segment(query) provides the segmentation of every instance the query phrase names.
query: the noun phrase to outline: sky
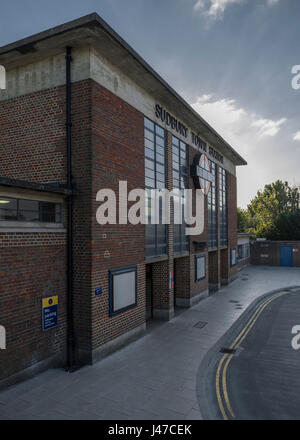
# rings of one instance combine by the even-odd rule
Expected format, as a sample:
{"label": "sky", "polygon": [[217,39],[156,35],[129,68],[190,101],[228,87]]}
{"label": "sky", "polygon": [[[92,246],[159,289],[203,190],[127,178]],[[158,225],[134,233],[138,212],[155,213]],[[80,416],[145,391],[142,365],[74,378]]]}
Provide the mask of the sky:
{"label": "sky", "polygon": [[296,90],[292,87],[292,67],[300,64],[300,43],[299,32],[300,0],[52,0],[0,0],[0,46],[92,12],[97,12],[123,38],[247,160],[248,166],[238,167],[238,206],[245,208],[258,191],[267,184],[279,179],[286,180],[292,185],[300,185],[300,89]]}

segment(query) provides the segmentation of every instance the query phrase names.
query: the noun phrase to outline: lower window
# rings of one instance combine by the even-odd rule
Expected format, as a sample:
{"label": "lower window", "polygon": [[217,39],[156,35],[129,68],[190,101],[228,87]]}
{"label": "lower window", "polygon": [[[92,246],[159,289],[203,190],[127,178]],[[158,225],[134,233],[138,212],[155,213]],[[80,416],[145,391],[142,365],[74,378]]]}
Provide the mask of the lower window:
{"label": "lower window", "polygon": [[137,306],[137,266],[132,266],[128,267],[111,270],[109,272],[109,309],[110,317]]}
{"label": "lower window", "polygon": [[195,255],[195,280],[196,282],[202,280],[206,278],[206,254],[197,254],[199,255]]}

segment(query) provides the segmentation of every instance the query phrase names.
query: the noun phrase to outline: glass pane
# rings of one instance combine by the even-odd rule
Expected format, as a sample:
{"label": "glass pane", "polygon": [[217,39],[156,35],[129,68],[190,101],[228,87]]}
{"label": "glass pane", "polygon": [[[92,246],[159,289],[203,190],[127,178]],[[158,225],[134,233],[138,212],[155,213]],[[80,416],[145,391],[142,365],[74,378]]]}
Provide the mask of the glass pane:
{"label": "glass pane", "polygon": [[164,148],[165,144],[164,139],[158,136],[156,136],[156,144]]}
{"label": "glass pane", "polygon": [[154,143],[151,141],[147,139],[145,139],[145,147],[150,148],[148,149],[154,150]]}
{"label": "glass pane", "polygon": [[[18,220],[20,221],[24,221],[35,222],[39,221],[39,212],[34,211],[30,211],[20,210],[18,216]],[[52,221],[55,221],[55,217],[54,220]],[[45,221],[47,220],[42,220]]]}
{"label": "glass pane", "polygon": [[17,220],[17,210],[8,210],[0,208],[0,219],[1,221],[6,220],[12,221],[13,220]]}
{"label": "glass pane", "polygon": [[163,130],[160,126],[156,125],[156,134],[157,134],[164,138],[165,137],[165,133],[164,128]]}
{"label": "glass pane", "polygon": [[154,162],[148,159],[145,159],[145,167],[151,169],[155,170],[154,169]]}
{"label": "glass pane", "polygon": [[145,185],[152,188],[155,188],[155,183],[154,179],[148,178],[146,177],[145,181]]}
{"label": "glass pane", "polygon": [[56,214],[55,210],[56,206],[54,203],[40,202],[40,220],[43,222],[55,222]]}
{"label": "glass pane", "polygon": [[160,155],[161,154],[156,154],[156,161],[162,164],[166,163],[165,162],[164,156]]}
{"label": "glass pane", "polygon": [[15,199],[13,198],[0,196],[0,209],[2,208],[10,210],[16,210],[17,208],[17,199]]}
{"label": "glass pane", "polygon": [[146,157],[151,159],[154,160],[154,151],[151,150],[147,148],[145,148],[145,155]]}
{"label": "glass pane", "polygon": [[150,131],[146,129],[145,128],[144,133],[145,138],[151,140],[153,143],[154,141],[154,133],[150,132]]}
{"label": "glass pane", "polygon": [[145,173],[146,177],[150,177],[150,178],[154,179],[154,171],[146,168],[145,171]]}
{"label": "glass pane", "polygon": [[166,244],[166,225],[160,224],[158,225],[157,226],[157,243],[160,244]]}
{"label": "glass pane", "polygon": [[154,131],[154,123],[147,118],[144,118],[144,123],[145,127],[146,127],[151,130]]}
{"label": "glass pane", "polygon": [[156,171],[159,173],[165,174],[163,173],[165,173],[165,169],[163,165],[157,164],[156,167]]}
{"label": "glass pane", "polygon": [[155,227],[156,225],[155,225],[150,224],[146,225],[146,239],[147,245],[150,244],[155,244]]}
{"label": "glass pane", "polygon": [[61,223],[62,221],[62,205],[60,204],[56,204],[56,209],[55,207],[56,213],[56,223]]}
{"label": "glass pane", "polygon": [[30,200],[20,199],[19,200],[19,209],[22,210],[37,211],[38,213],[39,207],[39,201]]}
{"label": "glass pane", "polygon": [[157,153],[162,155],[163,157],[165,153],[165,151],[164,147],[163,147],[156,145],[156,151]]}
{"label": "glass pane", "polygon": [[172,137],[172,144],[178,146],[179,146],[179,139],[173,136]]}

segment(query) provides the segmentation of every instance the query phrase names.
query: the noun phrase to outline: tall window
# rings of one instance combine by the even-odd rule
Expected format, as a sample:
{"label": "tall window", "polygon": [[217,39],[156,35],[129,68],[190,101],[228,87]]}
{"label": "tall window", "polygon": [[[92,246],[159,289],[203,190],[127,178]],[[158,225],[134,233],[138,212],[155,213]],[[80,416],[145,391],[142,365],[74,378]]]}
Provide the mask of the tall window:
{"label": "tall window", "polygon": [[[188,168],[187,147],[185,143],[176,138],[177,137],[172,136],[172,156],[173,178],[173,188],[183,190],[188,188]],[[187,251],[189,250],[189,240],[185,233],[186,227],[184,221],[184,208],[185,202],[184,193],[185,192],[181,191],[179,197],[174,197],[174,210],[179,209],[181,210],[182,222],[181,224],[174,224],[174,252],[177,253]]]}
{"label": "tall window", "polygon": [[217,204],[216,171],[216,164],[210,161],[211,177],[212,175],[210,190],[208,194],[208,231],[209,235],[208,242],[209,249],[216,248],[218,244],[217,235]]}
{"label": "tall window", "polygon": [[227,189],[226,172],[223,168],[219,167],[219,200],[220,222],[220,245],[223,246],[227,246],[228,239],[227,228],[227,193],[226,195]]}
{"label": "tall window", "polygon": [[[151,224],[151,208],[150,189],[162,189],[166,187],[165,156],[165,131],[160,127],[145,117],[144,122],[145,158],[145,186],[149,196],[146,201],[146,215],[149,223],[146,226],[146,257],[153,257],[167,254],[167,232],[166,225],[161,223],[156,225]],[[161,221],[162,205],[162,201],[160,200],[159,215]]]}

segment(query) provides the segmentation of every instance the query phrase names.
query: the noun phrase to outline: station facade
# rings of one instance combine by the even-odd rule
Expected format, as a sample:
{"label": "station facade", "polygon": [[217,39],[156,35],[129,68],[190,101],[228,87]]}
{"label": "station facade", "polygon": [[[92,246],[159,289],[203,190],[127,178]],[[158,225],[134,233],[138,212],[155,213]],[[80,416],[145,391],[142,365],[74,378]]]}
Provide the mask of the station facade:
{"label": "station facade", "polygon": [[[6,70],[6,90],[0,90],[0,324],[6,331],[6,350],[0,350],[0,385],[7,385],[51,366],[67,366],[71,370],[79,366],[92,363],[142,334],[151,319],[172,320],[175,307],[190,307],[234,278],[237,271],[238,236],[237,231],[236,166],[246,165],[245,160],[208,124],[123,40],[95,13],[1,48],[0,63]],[[111,188],[118,195],[120,181],[127,181],[128,191],[138,188],[197,189],[197,182],[209,189],[204,201],[204,231],[199,235],[185,235],[185,225],[174,224],[174,204],[170,204],[171,220],[170,225],[116,224],[99,225],[95,216],[98,208],[97,193],[103,188]]]}

